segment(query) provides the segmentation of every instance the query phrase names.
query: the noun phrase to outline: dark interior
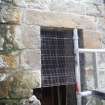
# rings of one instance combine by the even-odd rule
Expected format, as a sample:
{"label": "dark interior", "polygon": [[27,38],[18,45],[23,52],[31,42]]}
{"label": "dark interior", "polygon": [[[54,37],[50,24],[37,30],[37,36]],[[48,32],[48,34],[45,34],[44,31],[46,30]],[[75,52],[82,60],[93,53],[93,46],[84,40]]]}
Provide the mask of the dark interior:
{"label": "dark interior", "polygon": [[42,88],[34,89],[34,93],[41,102],[41,105],[76,105],[77,104],[76,101],[76,89],[74,85],[68,86],[62,86],[64,85],[61,86],[47,87]]}

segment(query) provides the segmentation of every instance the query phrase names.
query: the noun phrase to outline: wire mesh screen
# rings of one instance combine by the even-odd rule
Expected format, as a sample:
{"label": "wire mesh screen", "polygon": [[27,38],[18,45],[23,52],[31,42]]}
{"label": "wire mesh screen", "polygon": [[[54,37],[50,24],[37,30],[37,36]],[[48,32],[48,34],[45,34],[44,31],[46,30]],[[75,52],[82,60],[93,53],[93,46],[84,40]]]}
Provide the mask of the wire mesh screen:
{"label": "wire mesh screen", "polygon": [[74,84],[75,82],[75,67],[74,54],[73,37],[73,30],[63,30],[47,29],[42,29],[41,32],[41,54],[42,70],[42,87],[56,86],[63,85],[67,85]]}
{"label": "wire mesh screen", "polygon": [[[105,52],[85,52],[83,53],[84,52],[80,53],[80,62],[81,78],[81,83],[82,91],[90,90],[94,90],[95,89],[99,91],[105,92]],[[97,99],[100,101],[94,100],[93,101],[94,96],[92,99],[92,102],[89,103],[89,105],[104,105],[105,103],[97,97]],[[86,104],[90,99],[91,101],[91,97],[93,96],[89,97],[83,97],[82,100],[82,105],[86,105]]]}
{"label": "wire mesh screen", "polygon": [[105,52],[100,52],[96,53],[92,52],[94,53],[81,53],[80,56],[80,60],[81,76],[81,82],[83,90],[87,90],[88,88],[88,90],[95,89],[103,90],[105,87]]}
{"label": "wire mesh screen", "polygon": [[81,72],[80,70],[81,78],[81,83],[82,87],[81,85],[82,89],[83,90],[85,90],[90,89],[88,90],[92,89],[95,89],[95,81],[96,83],[95,78],[96,74],[95,76],[96,70],[95,72],[96,68],[95,57],[94,53],[80,53],[80,66]]}

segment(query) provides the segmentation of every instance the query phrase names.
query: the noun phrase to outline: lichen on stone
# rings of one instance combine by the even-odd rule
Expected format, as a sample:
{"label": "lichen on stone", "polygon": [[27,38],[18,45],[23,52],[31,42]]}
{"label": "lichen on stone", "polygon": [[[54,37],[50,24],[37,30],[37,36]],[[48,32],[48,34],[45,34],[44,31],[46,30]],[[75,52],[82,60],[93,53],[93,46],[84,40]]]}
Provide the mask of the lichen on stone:
{"label": "lichen on stone", "polygon": [[8,69],[9,68],[15,69],[16,67],[16,60],[14,56],[9,54],[4,56],[3,57],[4,62],[8,65]]}
{"label": "lichen on stone", "polygon": [[13,81],[11,85],[11,89],[10,94],[11,97],[25,97],[30,96],[32,92],[31,92],[33,88],[35,88],[39,87],[39,82],[36,76],[34,76],[36,75],[31,72],[25,71],[17,71],[13,76]]}
{"label": "lichen on stone", "polygon": [[18,62],[17,55],[13,54],[0,54],[0,72],[3,71],[10,71],[8,70],[12,71],[15,71],[19,66]]}
{"label": "lichen on stone", "polygon": [[22,12],[20,12],[18,7],[15,6],[11,3],[1,3],[0,6],[0,23],[10,23],[11,25],[11,23],[15,24],[13,23],[18,24],[20,20],[20,13]]}
{"label": "lichen on stone", "polygon": [[15,37],[14,28],[16,28],[12,25],[0,25],[0,50],[6,52],[10,51],[10,53],[13,49],[14,50],[18,49],[18,45],[17,47],[16,43],[14,39]]}

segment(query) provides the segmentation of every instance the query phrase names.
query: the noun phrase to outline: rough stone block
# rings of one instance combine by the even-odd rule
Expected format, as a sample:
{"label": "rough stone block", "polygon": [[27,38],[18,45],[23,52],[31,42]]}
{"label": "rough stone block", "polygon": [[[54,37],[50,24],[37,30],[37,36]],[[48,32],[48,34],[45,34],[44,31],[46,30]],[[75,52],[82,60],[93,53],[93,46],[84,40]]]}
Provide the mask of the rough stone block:
{"label": "rough stone block", "polygon": [[[20,34],[19,31],[20,33],[19,29],[17,32],[17,26],[15,25],[7,25],[5,24],[3,25],[4,24],[0,25],[0,50],[3,50],[5,52],[10,52],[15,51],[19,49],[21,49],[21,43],[18,43],[17,38],[18,36],[18,39]],[[20,40],[21,42],[21,39]]]}
{"label": "rough stone block", "polygon": [[25,69],[31,69],[35,71],[41,71],[41,51],[37,49],[35,50],[36,49],[32,50],[31,49],[27,50],[24,50],[21,55],[21,67],[23,67]]}
{"label": "rough stone block", "polygon": [[6,66],[5,69],[7,68],[10,69],[16,69],[17,67],[17,65],[16,56],[9,54],[5,54],[7,55],[0,55],[1,59],[2,57],[3,62],[5,65]]}
{"label": "rough stone block", "polygon": [[58,27],[73,28],[78,27],[84,29],[92,30],[96,30],[96,25],[95,18],[91,16],[86,16],[77,14],[69,13],[71,14],[58,13],[54,12],[56,13],[48,12],[40,12],[33,10],[27,10],[26,12],[25,10],[24,17],[25,17],[23,21],[25,23],[29,25],[36,25],[45,26],[54,27]]}
{"label": "rough stone block", "polygon": [[96,20],[97,26],[97,30],[104,33],[105,27],[105,18],[103,17],[97,17],[97,22]]}
{"label": "rough stone block", "polygon": [[101,12],[100,8],[98,7],[99,6],[94,3],[86,5],[85,4],[86,10],[86,15],[95,16],[102,15]]}
{"label": "rough stone block", "polygon": [[[22,33],[22,29],[21,25],[17,25],[16,27],[15,25],[14,33],[15,37],[14,38],[15,44],[17,45],[18,49],[24,49],[25,47],[22,40],[25,40],[25,37],[23,37],[24,33]],[[25,32],[28,32],[26,30],[28,29],[26,29]]]}
{"label": "rough stone block", "polygon": [[0,82],[0,97],[8,97],[9,95],[9,82],[7,81],[3,81],[5,82]]}
{"label": "rough stone block", "polygon": [[[1,89],[0,93],[0,97],[6,97],[15,98],[19,98],[30,97],[32,94],[32,90],[36,88],[40,88],[41,86],[41,76],[40,72],[24,71],[23,71],[17,70],[19,71],[15,71],[8,74],[10,74],[10,77],[2,81],[0,81],[0,91]],[[2,72],[1,74],[3,74]],[[0,78],[1,80],[1,76]]]}
{"label": "rough stone block", "polygon": [[[39,26],[31,25],[22,25],[21,28],[22,33],[21,31],[22,36],[21,34],[21,39],[19,39],[23,41],[22,42],[25,48],[29,48],[40,49],[41,48],[41,44],[40,33],[40,27]],[[27,31],[26,32],[26,30],[27,30]]]}
{"label": "rough stone block", "polygon": [[15,73],[13,77],[13,81],[11,85],[11,87],[10,96],[15,98],[16,97],[30,97],[31,93],[32,95],[32,90],[35,88],[39,88],[41,85],[41,77],[40,79],[41,76],[39,72],[25,71],[19,71]]}
{"label": "rough stone block", "polygon": [[79,1],[83,4],[94,4],[92,3],[98,4],[103,3],[103,0],[90,0],[92,1],[88,0],[81,0]]}
{"label": "rough stone block", "polygon": [[83,37],[84,43],[84,47],[87,48],[101,48],[101,34],[99,32],[85,31],[84,29]]}
{"label": "rough stone block", "polygon": [[78,0],[69,0],[71,1],[67,0],[61,0],[63,1],[59,0],[53,0],[52,2],[51,0],[49,7],[50,11],[59,12],[60,12],[64,13],[62,12],[67,13],[73,13],[84,14],[85,13],[85,9],[80,3]]}
{"label": "rough stone block", "polygon": [[9,5],[0,5],[1,6],[0,17],[0,22],[2,23],[6,23],[15,24],[13,23],[18,24],[20,23],[20,21],[21,13],[19,9],[19,8]]}
{"label": "rough stone block", "polygon": [[46,26],[61,27],[72,27],[72,28],[76,26],[77,26],[77,24],[73,19],[73,14],[71,15],[57,13],[45,12],[40,12],[33,10],[29,10],[25,11],[23,18],[24,17],[25,17],[23,21],[25,23],[29,25],[35,25]]}

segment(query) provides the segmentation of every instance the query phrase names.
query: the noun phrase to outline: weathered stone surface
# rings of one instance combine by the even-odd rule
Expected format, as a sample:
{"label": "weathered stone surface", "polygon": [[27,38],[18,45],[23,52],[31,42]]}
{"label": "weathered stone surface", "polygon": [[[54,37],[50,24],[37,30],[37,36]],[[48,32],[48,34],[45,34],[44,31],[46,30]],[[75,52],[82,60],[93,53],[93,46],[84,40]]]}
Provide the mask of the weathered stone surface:
{"label": "weathered stone surface", "polygon": [[97,32],[87,31],[84,30],[83,37],[84,43],[84,47],[87,48],[97,48],[95,49],[100,48],[101,48],[101,34]]}
{"label": "weathered stone surface", "polygon": [[0,57],[1,57],[3,61],[6,66],[5,68],[16,69],[17,67],[16,60],[16,56],[9,54],[5,55],[0,55]]}
{"label": "weathered stone surface", "polygon": [[23,67],[25,69],[31,69],[35,71],[41,71],[41,53],[40,49],[38,50],[39,49],[33,50],[32,50],[28,49],[30,50],[25,50],[22,52],[21,59],[21,67]]}
{"label": "weathered stone surface", "polygon": [[40,73],[36,72],[26,71],[18,71],[14,74],[13,79],[13,81],[11,85],[10,96],[13,97],[27,97],[28,96],[29,97],[31,95],[32,91],[33,88],[37,88],[40,87],[40,80],[41,82],[40,77]]}
{"label": "weathered stone surface", "polygon": [[15,56],[11,55],[6,55],[4,56],[3,57],[4,61],[8,66],[8,68],[12,68],[15,69],[16,67],[16,61]]}
{"label": "weathered stone surface", "polygon": [[[105,6],[101,5],[102,1],[94,0],[0,0],[2,1],[2,5],[0,10],[0,22],[4,24],[5,22],[5,25],[0,25],[0,50],[4,50],[4,48],[9,49],[17,48],[22,50],[17,51],[19,50],[16,49],[15,53],[18,55],[11,55],[15,52],[12,50],[8,55],[6,54],[0,56],[2,56],[5,63],[9,66],[9,70],[4,70],[8,68],[3,69],[1,73],[0,74],[0,97],[4,97],[8,96],[15,97],[23,97],[28,96],[31,94],[31,90],[34,88],[41,87],[41,53],[40,49],[41,47],[40,30],[40,26],[56,27],[73,28],[79,28],[83,30],[84,46],[86,48],[100,48],[101,46],[101,42],[103,39],[103,45],[105,45],[104,41],[105,31],[105,18],[103,17],[105,14]],[[91,87],[93,87],[93,81],[91,69],[93,70],[93,67],[89,64],[93,64],[91,62],[91,57],[87,57],[89,62],[89,63],[84,62],[87,64],[86,70],[87,69],[89,69],[88,73],[90,73],[87,79],[89,80],[89,84],[92,83]],[[4,47],[4,42],[7,40],[8,43]],[[17,26],[12,24],[14,24],[14,23],[18,24]],[[21,17],[22,14],[22,19]]]}
{"label": "weathered stone surface", "polygon": [[100,17],[105,16],[105,11],[103,11],[105,8],[103,5],[99,5],[94,3],[89,4],[87,5],[88,4],[82,5],[85,7],[86,11],[86,15],[95,16],[97,17],[98,15]]}
{"label": "weathered stone surface", "polygon": [[5,79],[4,79],[0,81],[0,91],[1,89],[0,93],[0,97],[1,97],[4,98],[2,97],[8,98],[10,95],[11,85],[13,81],[13,78],[8,76],[9,75],[5,72],[7,71],[1,72],[0,70],[0,75],[4,76],[3,75],[5,74],[6,75]]}
{"label": "weathered stone surface", "polygon": [[103,0],[78,0],[82,3],[87,4],[87,3],[92,4],[92,3],[97,4],[102,4],[103,2]]}
{"label": "weathered stone surface", "polygon": [[1,6],[0,13],[0,22],[3,23],[12,23],[10,24],[15,23],[20,23],[20,13],[22,13],[18,10],[20,9],[11,5],[0,5]]}
{"label": "weathered stone surface", "polygon": [[36,24],[37,25],[38,24],[42,26],[52,26],[55,27],[53,26],[58,27],[75,27],[77,24],[71,19],[70,18],[70,17],[65,14],[61,14],[57,13],[58,14],[47,12],[39,12],[32,10],[28,10],[27,12],[26,10],[24,17],[25,15],[25,20],[24,18],[23,22],[29,25],[35,25]]}
{"label": "weathered stone surface", "polygon": [[23,39],[27,38],[25,37],[27,36],[23,37],[27,29],[26,28],[23,34],[22,31],[22,27],[20,25],[16,25],[18,26],[15,26],[14,31],[14,36],[15,34],[14,41],[16,46],[17,44],[18,49],[24,49],[25,47],[23,41]]}
{"label": "weathered stone surface", "polygon": [[6,69],[8,65],[5,63],[2,56],[0,56],[0,70],[2,70]]}
{"label": "weathered stone surface", "polygon": [[10,52],[14,50],[18,49],[18,45],[15,40],[15,27],[17,26],[13,25],[0,25],[0,50],[6,52]]}
{"label": "weathered stone surface", "polygon": [[72,18],[75,18],[73,19],[77,24],[78,22],[78,27],[79,27],[84,30],[89,30],[96,31],[96,21],[95,23],[96,19],[96,18],[92,16],[88,16],[80,15],[76,15]]}
{"label": "weathered stone surface", "polygon": [[68,14],[58,13],[44,12],[40,12],[33,10],[27,10],[25,13],[25,20],[24,18],[23,22],[29,25],[35,25],[39,24],[41,26],[59,27],[72,28],[78,27],[83,29],[96,30],[96,27],[95,18],[91,16],[86,16],[75,14]]}
{"label": "weathered stone surface", "polygon": [[[40,26],[30,25],[22,25],[21,28],[21,32],[22,30],[21,34],[22,34],[20,41],[22,41],[22,42],[24,46],[24,48],[29,48],[40,49],[41,48],[41,44],[40,33]],[[27,31],[26,32],[26,30],[27,30]]]}
{"label": "weathered stone surface", "polygon": [[65,13],[74,13],[86,15],[90,15],[94,16],[98,15],[102,15],[103,9],[101,8],[105,7],[103,5],[103,0],[100,1],[96,0],[90,0],[92,1],[86,0],[88,1],[84,0],[61,0],[63,1],[59,0],[52,0],[54,1],[48,0],[22,0],[20,3],[18,0],[14,0],[14,4],[15,3],[18,5],[20,5],[24,7],[25,6],[26,8],[39,10],[43,11],[47,11]]}
{"label": "weathered stone surface", "polygon": [[55,0],[51,1],[49,6],[50,10],[50,11],[63,12],[72,13],[85,14],[85,8],[82,6],[78,0],[77,1],[75,0],[74,1],[72,0],[71,1],[67,0],[61,0],[63,1],[59,0]]}
{"label": "weathered stone surface", "polygon": [[7,97],[18,98],[27,97],[31,96],[32,92],[32,89],[37,88],[39,88],[41,86],[40,82],[41,84],[40,76],[41,76],[39,72],[23,71],[14,71],[13,73],[12,71],[10,75],[12,75],[6,79],[2,81],[0,81],[0,89],[1,89],[0,93],[0,97]]}
{"label": "weathered stone surface", "polygon": [[3,81],[5,82],[0,82],[0,91],[1,89],[0,93],[0,97],[8,97],[9,95],[8,89],[9,91],[9,85],[8,81]]}
{"label": "weathered stone surface", "polygon": [[98,31],[103,32],[105,31],[105,18],[103,17],[97,17],[97,22],[96,20],[97,25],[97,29]]}
{"label": "weathered stone surface", "polygon": [[47,10],[48,12],[49,8],[50,0],[26,0],[25,3],[26,3],[28,8],[31,8],[43,10]]}

